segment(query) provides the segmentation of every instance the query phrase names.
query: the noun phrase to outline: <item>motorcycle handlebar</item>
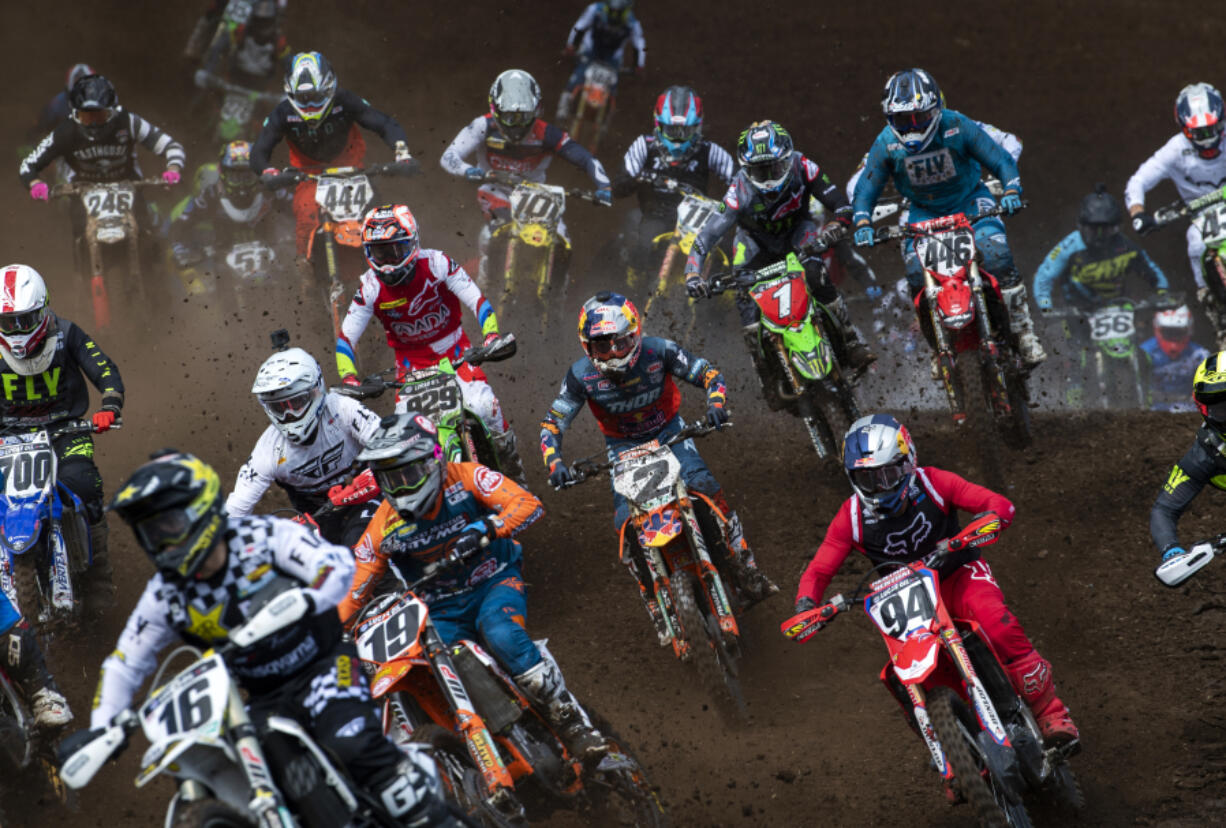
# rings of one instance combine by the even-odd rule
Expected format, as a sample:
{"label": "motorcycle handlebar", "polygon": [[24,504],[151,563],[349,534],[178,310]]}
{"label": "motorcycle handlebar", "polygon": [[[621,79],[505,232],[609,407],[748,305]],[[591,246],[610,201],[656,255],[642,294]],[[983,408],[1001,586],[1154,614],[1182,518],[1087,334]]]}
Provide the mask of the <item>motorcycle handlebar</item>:
{"label": "motorcycle handlebar", "polygon": [[[506,333],[488,344],[470,348],[460,356],[451,361],[452,367],[458,367],[466,363],[475,367],[484,363],[504,361],[517,353],[517,339],[513,333]],[[344,396],[360,400],[378,397],[387,389],[400,387],[401,383],[397,376],[398,369],[391,368],[369,376],[361,380],[359,385],[342,384],[337,386],[331,386],[329,390]]]}
{"label": "motorcycle handlebar", "polygon": [[318,172],[308,172],[295,168],[288,168],[274,175],[262,176],[261,180],[269,189],[278,189],[291,184],[296,184],[308,181],[317,181],[322,177],[348,176],[365,175],[369,177],[386,176],[412,177],[421,174],[420,164],[414,164],[413,160],[401,162],[395,161],[370,165],[365,167],[355,166],[348,166],[328,168]]}
{"label": "motorcycle handlebar", "polygon": [[[521,183],[535,184],[541,182],[534,182],[520,175],[499,170],[490,170],[480,179],[475,180],[476,184],[489,183],[498,183],[510,186],[515,186]],[[560,187],[568,197],[587,201],[600,206],[611,206],[611,202],[607,202],[597,197],[594,192],[572,187]]]}
{"label": "motorcycle handlebar", "polygon": [[704,198],[708,198],[705,192],[687,183],[679,181],[670,177],[654,173],[641,173],[634,179],[643,183],[661,187],[671,192],[678,192],[683,194],[692,195]]}
{"label": "motorcycle handlebar", "polygon": [[50,197],[64,197],[77,195],[96,188],[122,184],[135,188],[148,187],[161,187],[166,188],[173,186],[159,177],[150,177],[148,178],[115,181],[109,182],[97,182],[75,181],[56,184],[50,188],[49,193]]}
{"label": "motorcycle handlebar", "polygon": [[[709,276],[707,283],[711,293],[717,295],[732,290],[749,288],[757,282],[783,274],[788,270],[786,258],[759,269],[747,269],[718,272]],[[814,252],[820,252],[813,247]],[[827,249],[823,246],[821,250]]]}
{"label": "motorcycle handlebar", "polygon": [[[605,456],[604,452],[576,461],[569,467],[574,480],[560,488],[566,488],[584,482],[609,470],[616,464],[616,460],[597,460],[596,458]],[[695,422],[686,425],[680,430],[665,441],[661,445],[670,446],[694,437],[700,437],[720,429],[702,422]],[[734,424],[730,421],[719,428],[729,428]]]}
{"label": "motorcycle handlebar", "polygon": [[[874,228],[874,243],[878,244],[891,241],[930,236],[940,232],[946,232],[949,228],[944,228],[929,230],[917,230],[913,224]],[[1009,215],[1008,211],[998,205],[973,216],[966,216],[967,222],[971,224],[987,218]],[[1022,209],[1028,207],[1029,201],[1022,200]]]}
{"label": "motorcycle handlebar", "polygon": [[1176,308],[1186,302],[1186,296],[1181,292],[1161,294],[1143,300],[1134,300],[1123,297],[1116,299],[1104,299],[1087,309],[1071,307],[1054,308],[1040,311],[1045,317],[1054,318],[1081,318],[1092,314],[1102,308],[1126,302],[1131,305],[1133,310],[1138,312],[1150,310],[1166,310]]}

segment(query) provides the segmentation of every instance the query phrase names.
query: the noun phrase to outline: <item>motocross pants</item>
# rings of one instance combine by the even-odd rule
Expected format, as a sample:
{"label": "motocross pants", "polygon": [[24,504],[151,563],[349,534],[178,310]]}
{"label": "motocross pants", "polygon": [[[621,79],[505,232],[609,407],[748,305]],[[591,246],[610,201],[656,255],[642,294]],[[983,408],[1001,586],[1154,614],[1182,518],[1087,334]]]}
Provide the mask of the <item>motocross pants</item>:
{"label": "motocross pants", "polygon": [[[982,257],[982,268],[997,278],[1002,289],[1013,287],[1021,281],[1021,275],[1017,270],[1007,240],[1003,221],[998,217],[992,217],[973,223],[975,244]],[[916,205],[911,206],[908,221],[913,224],[952,213],[963,212],[969,217],[996,206],[996,200],[982,183],[972,193],[969,201],[955,210],[934,213]],[[923,268],[914,249],[914,239],[907,239],[903,249],[905,271],[910,288],[914,291],[923,286]]]}
{"label": "motocross pants", "polygon": [[52,442],[57,456],[57,478],[84,503],[87,522],[93,525],[103,519],[103,481],[99,470],[94,461],[94,444],[90,435],[74,435],[61,437]]}
{"label": "motocross pants", "polygon": [[429,603],[430,615],[443,642],[449,644],[465,639],[482,642],[503,667],[513,675],[522,675],[541,661],[542,655],[526,630],[526,598],[519,565],[511,565],[468,592],[436,599]]}
{"label": "motocross pants", "polygon": [[[573,95],[582,86],[587,66],[594,60],[610,64],[619,68],[623,65],[625,44],[612,51],[608,52],[597,50],[580,50],[573,69],[564,87],[566,91]],[[616,81],[610,92],[610,96],[615,96],[617,91]]]}
{"label": "motocross pants", "polygon": [[[480,368],[471,366],[465,363],[455,371],[465,405],[478,416],[494,436],[506,434],[510,429],[499,402],[484,373]],[[402,382],[408,372],[432,367],[438,364],[443,356],[458,357],[472,345],[464,336],[448,355],[431,354],[424,358],[420,349],[409,350],[395,349],[396,364],[399,372],[397,379]],[[395,411],[400,414],[407,412],[398,393]]]}
{"label": "motocross pants", "polygon": [[[720,492],[720,486],[699,454],[692,438],[672,445],[671,450],[681,465],[681,476],[688,488],[712,496]],[[615,460],[618,452],[641,445],[654,439],[665,440],[680,431],[684,425],[684,419],[678,415],[653,434],[634,438],[605,437],[609,460]],[[630,516],[630,507],[624,497],[614,491],[614,530],[619,532]]]}
{"label": "motocross pants", "polygon": [[[316,200],[316,182],[309,180],[296,185],[292,203],[295,220],[295,236],[297,257],[304,260],[311,249],[311,240],[319,224],[319,212]],[[328,167],[361,165],[365,156],[366,144],[360,129],[355,123],[351,128],[348,142],[336,157],[328,159],[313,159],[300,151],[289,142],[290,162],[292,167],[306,172],[317,173]]]}
{"label": "motocross pants", "polygon": [[40,689],[47,688],[58,693],[58,687],[46,664],[45,658],[33,630],[0,590],[0,627],[3,631],[5,654],[4,664],[6,672],[21,688],[27,699]]}

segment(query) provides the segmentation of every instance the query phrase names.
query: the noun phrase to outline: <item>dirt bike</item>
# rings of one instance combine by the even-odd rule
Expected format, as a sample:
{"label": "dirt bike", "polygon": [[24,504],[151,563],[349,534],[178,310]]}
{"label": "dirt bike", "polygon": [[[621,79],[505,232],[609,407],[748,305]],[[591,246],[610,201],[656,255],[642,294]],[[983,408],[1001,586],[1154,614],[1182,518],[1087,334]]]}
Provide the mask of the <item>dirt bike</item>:
{"label": "dirt bike", "polygon": [[256,108],[261,105],[275,106],[283,96],[279,94],[255,90],[226,80],[203,69],[197,73],[197,81],[202,83],[205,90],[216,90],[220,95],[220,104],[214,116],[216,124],[212,130],[214,145],[223,145],[236,140],[250,140],[259,121],[255,116]]}
{"label": "dirt bike", "polygon": [[1226,308],[1226,185],[1186,202],[1177,202],[1154,211],[1154,223],[1157,228],[1164,227],[1186,217],[1199,230],[1205,249],[1202,258],[1202,270],[1211,300],[1217,308]]}
{"label": "dirt bike", "polygon": [[7,675],[4,666],[0,666],[0,772],[5,773],[5,788],[14,800],[38,797],[44,791],[63,805],[71,803],[70,793],[60,779],[53,743],[36,728],[22,691],[17,683]]}
{"label": "dirt bike", "polygon": [[397,410],[416,412],[428,417],[438,427],[438,439],[447,462],[479,462],[494,470],[502,470],[493,440],[483,420],[465,404],[455,371],[465,364],[473,366],[508,359],[516,353],[517,343],[513,334],[507,333],[489,344],[472,348],[454,360],[445,357],[435,366],[408,372],[401,377],[399,368],[389,369],[365,378],[359,386],[339,385],[332,388],[336,393],[361,400],[378,397],[387,389],[397,389]]}
{"label": "dirt bike", "polygon": [[[70,629],[80,618],[83,594],[82,579],[92,562],[92,545],[83,502],[57,479],[57,457],[52,441],[68,436],[96,433],[91,422],[72,419],[62,424],[33,431],[10,432],[0,437],[0,475],[4,481],[4,491],[0,498],[0,552],[4,553],[0,574],[0,587],[14,606],[42,629]],[[120,428],[118,420],[110,429]]]}
{"label": "dirt bike", "polygon": [[1155,575],[1161,582],[1170,587],[1179,586],[1196,572],[1211,562],[1214,557],[1226,551],[1226,533],[1197,543],[1191,546],[1183,553],[1175,556],[1161,563],[1155,571]]}
{"label": "dirt bike", "polygon": [[56,184],[49,190],[52,197],[78,198],[85,217],[83,236],[75,240],[75,256],[78,272],[85,281],[91,298],[95,331],[109,330],[111,322],[111,300],[115,297],[122,305],[145,309],[152,301],[162,299],[162,288],[149,264],[152,259],[147,241],[142,241],[143,219],[137,216],[138,202],[135,191],[139,188],[169,186],[160,177],[137,180],[99,183],[71,182]]}
{"label": "dirt bike", "polygon": [[[491,228],[491,245],[497,240],[506,246],[502,273],[502,291],[495,304],[498,317],[502,319],[511,308],[529,304],[541,320],[541,331],[545,330],[551,305],[565,307],[566,267],[570,257],[571,244],[558,231],[568,196],[585,200],[598,205],[609,206],[592,192],[531,181],[510,173],[494,171],[486,174],[483,181],[499,183],[513,187],[509,197],[510,220]],[[535,283],[535,296],[530,300],[520,283]],[[554,290],[560,291],[558,295],[551,295]]]}
{"label": "dirt bike", "polygon": [[[612,748],[592,769],[568,753],[563,740],[523,694],[516,683],[480,645],[467,639],[446,646],[435,629],[426,604],[416,594],[454,561],[449,557],[429,566],[426,574],[400,594],[384,594],[366,606],[352,626],[360,657],[373,672],[372,696],[383,701],[385,731],[396,743],[424,742],[434,746],[446,787],[461,809],[471,818],[493,828],[525,824],[525,813],[534,820],[546,817],[555,807],[594,808],[613,824],[664,826],[668,819],[642,768],[609,732],[606,721],[582,711],[609,738]],[[546,641],[535,642],[547,654]]]}
{"label": "dirt bike", "polygon": [[[914,300],[918,312],[926,298],[929,318],[934,335],[939,372],[955,424],[978,423],[981,411],[987,411],[1004,444],[1014,449],[1026,448],[1032,441],[1027,372],[1005,333],[997,327],[989,314],[986,294],[991,291],[1002,308],[1003,304],[995,278],[980,271],[972,224],[984,218],[1005,215],[1003,208],[995,207],[970,218],[961,213],[917,223],[876,229],[875,242],[914,239],[915,249],[924,270],[924,289]],[[963,358],[970,351],[977,359]],[[980,437],[989,442],[989,433]]]}
{"label": "dirt bike", "polygon": [[[62,764],[61,779],[74,791],[88,784],[102,766],[126,746],[128,734],[140,728],[149,742],[135,783],[138,789],[166,773],[177,781],[177,789],[167,806],[165,825],[217,828],[246,828],[253,825],[282,828],[358,825],[385,828],[400,827],[374,796],[355,785],[336,761],[318,745],[298,720],[272,714],[258,729],[246,708],[242,691],[227,665],[227,657],[293,624],[312,611],[305,593],[295,588],[278,593],[253,612],[246,623],[231,632],[225,646],[203,652],[191,646],[178,647],[163,660],[144,703],[120,713],[95,738],[76,749]],[[168,666],[183,655],[193,659],[190,665],[163,683]]]}
{"label": "dirt bike", "polygon": [[572,138],[585,146],[592,154],[596,153],[600,142],[606,135],[613,116],[619,76],[631,74],[629,70],[611,63],[591,59],[584,69],[582,81],[575,93],[575,113],[572,119],[569,133]]}
{"label": "dirt bike", "polygon": [[[819,459],[837,456],[840,443],[832,426],[832,414],[846,419],[848,425],[861,416],[854,386],[835,356],[832,335],[837,335],[838,325],[825,307],[811,297],[803,268],[795,253],[789,253],[787,258],[756,270],[742,270],[712,275],[708,283],[712,295],[734,290],[753,300],[761,311],[758,338],[759,355],[771,376],[762,378],[764,384],[773,381],[776,387],[767,389],[768,402],[776,394],[782,407],[800,418],[804,424]],[[819,243],[813,250],[820,253],[826,246]]]}
{"label": "dirt bike", "polygon": [[[1078,742],[1045,748],[1035,716],[1013,688],[992,647],[976,622],[952,618],[942,598],[937,572],[922,560],[904,565],[887,562],[871,568],[850,598],[838,594],[822,606],[796,615],[781,624],[783,636],[798,642],[806,641],[863,597],[864,609],[880,632],[891,657],[879,675],[927,746],[933,768],[968,801],[983,826],[1031,826],[1024,797],[1035,793],[1075,811],[1084,807],[1083,795],[1067,760],[1078,750]],[[950,549],[957,552],[975,541],[950,540]]]}
{"label": "dirt bike", "polygon": [[[744,638],[736,615],[743,609],[740,597],[727,583],[734,577],[721,568],[729,555],[718,517],[713,523],[714,531],[705,528],[698,512],[699,504],[715,516],[721,513],[706,495],[689,490],[681,476],[681,466],[670,446],[715,430],[697,423],[686,426],[667,440],[653,440],[625,450],[606,461],[597,461],[598,455],[577,461],[570,467],[575,485],[609,471],[614,491],[626,499],[630,507],[630,523],[621,531],[619,555],[623,562],[631,561],[636,541],[652,580],[651,590],[669,634],[675,657],[695,668],[704,688],[736,719],[748,715],[739,679]],[[717,549],[718,564],[711,554]]]}

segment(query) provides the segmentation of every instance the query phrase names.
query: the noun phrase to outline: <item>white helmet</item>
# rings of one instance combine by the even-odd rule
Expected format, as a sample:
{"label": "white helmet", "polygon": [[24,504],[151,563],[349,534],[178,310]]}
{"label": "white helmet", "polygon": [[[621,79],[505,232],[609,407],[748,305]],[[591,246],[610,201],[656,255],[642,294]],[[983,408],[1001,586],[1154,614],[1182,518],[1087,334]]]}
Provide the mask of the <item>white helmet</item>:
{"label": "white helmet", "polygon": [[20,264],[12,264],[0,269],[0,345],[14,357],[23,360],[35,356],[47,338],[50,318],[47,308],[47,291],[42,276],[31,267]]}
{"label": "white helmet", "polygon": [[541,102],[540,88],[532,75],[521,69],[511,69],[503,72],[497,77],[490,88],[489,97],[490,110],[495,120],[506,136],[513,141],[519,141],[525,136],[539,114]]}
{"label": "white helmet", "polygon": [[302,348],[290,348],[274,354],[265,361],[259,371],[252,390],[274,425],[291,443],[302,444],[312,439],[322,415],[325,390],[321,368],[314,358]]}

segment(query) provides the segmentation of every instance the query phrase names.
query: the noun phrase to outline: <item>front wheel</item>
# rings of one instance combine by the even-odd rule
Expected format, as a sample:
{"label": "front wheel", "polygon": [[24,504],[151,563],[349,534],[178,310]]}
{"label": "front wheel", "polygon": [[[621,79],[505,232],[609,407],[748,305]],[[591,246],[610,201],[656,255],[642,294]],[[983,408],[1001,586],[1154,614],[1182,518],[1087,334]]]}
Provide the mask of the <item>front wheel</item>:
{"label": "front wheel", "polygon": [[671,576],[670,585],[683,635],[690,645],[690,659],[698,673],[700,681],[709,694],[723,706],[733,719],[743,719],[748,715],[739,681],[737,665],[729,656],[723,644],[722,635],[711,621],[711,616],[700,608],[694,585],[694,577],[687,571],[678,571]]}
{"label": "front wheel", "polygon": [[429,745],[434,749],[434,756],[449,799],[473,822],[486,828],[516,828],[527,824],[522,815],[522,807],[514,798],[514,794],[507,790],[503,795],[511,800],[506,804],[508,811],[519,810],[519,816],[513,816],[500,810],[488,799],[482,774],[475,765],[462,739],[455,733],[435,724],[428,724],[417,727],[411,741]]}
{"label": "front wheel", "polygon": [[633,757],[623,741],[613,730],[606,719],[590,709],[586,708],[593,725],[606,737],[611,749],[592,772],[586,785],[594,806],[602,812],[600,824],[631,825],[637,828],[666,828],[669,824],[668,817],[656,791],[643,769]]}
{"label": "front wheel", "polygon": [[173,828],[251,828],[255,823],[226,803],[211,798],[185,803],[176,810]]}

